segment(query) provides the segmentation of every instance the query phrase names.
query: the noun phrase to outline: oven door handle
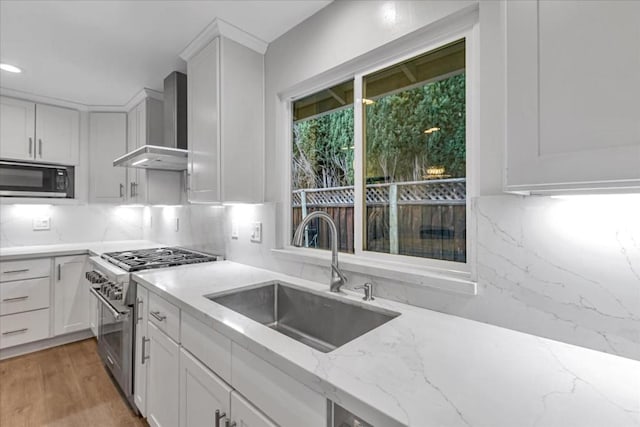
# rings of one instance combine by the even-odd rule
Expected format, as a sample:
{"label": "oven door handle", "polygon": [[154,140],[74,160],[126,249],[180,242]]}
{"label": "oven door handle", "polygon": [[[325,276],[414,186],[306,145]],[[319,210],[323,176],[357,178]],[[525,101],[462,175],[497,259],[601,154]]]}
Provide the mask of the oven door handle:
{"label": "oven door handle", "polygon": [[108,301],[94,288],[90,286],[90,291],[93,295],[97,297],[101,304],[109,310],[116,321],[124,320],[128,318],[129,313],[121,313],[114,309]]}

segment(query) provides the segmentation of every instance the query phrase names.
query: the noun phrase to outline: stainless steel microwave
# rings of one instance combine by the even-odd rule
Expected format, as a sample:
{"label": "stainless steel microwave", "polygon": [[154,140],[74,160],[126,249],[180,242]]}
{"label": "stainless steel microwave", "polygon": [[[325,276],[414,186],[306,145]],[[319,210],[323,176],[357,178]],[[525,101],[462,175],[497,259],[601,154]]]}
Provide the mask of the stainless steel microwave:
{"label": "stainless steel microwave", "polygon": [[5,197],[61,198],[74,198],[74,167],[70,166],[49,165],[25,163],[5,161],[0,161],[0,196]]}

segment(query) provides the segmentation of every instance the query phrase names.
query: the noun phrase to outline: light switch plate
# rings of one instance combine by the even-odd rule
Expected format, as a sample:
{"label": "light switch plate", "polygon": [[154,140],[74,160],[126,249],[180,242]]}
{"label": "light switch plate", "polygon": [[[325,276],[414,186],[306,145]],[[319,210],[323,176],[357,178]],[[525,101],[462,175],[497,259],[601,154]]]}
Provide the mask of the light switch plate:
{"label": "light switch plate", "polygon": [[237,221],[233,221],[232,223],[231,238],[237,240],[239,237],[239,228],[238,223]]}
{"label": "light switch plate", "polygon": [[253,242],[260,243],[262,240],[262,223],[260,222],[253,222],[251,228],[251,235],[250,239],[252,243]]}
{"label": "light switch plate", "polygon": [[44,217],[39,217],[33,218],[33,230],[36,231],[50,230],[50,217],[42,216]]}

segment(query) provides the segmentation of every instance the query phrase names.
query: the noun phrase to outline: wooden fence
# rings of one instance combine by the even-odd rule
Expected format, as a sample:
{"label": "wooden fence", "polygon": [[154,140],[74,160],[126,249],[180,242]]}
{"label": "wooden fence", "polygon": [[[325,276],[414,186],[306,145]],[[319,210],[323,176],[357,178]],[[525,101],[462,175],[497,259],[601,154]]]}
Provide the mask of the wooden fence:
{"label": "wooden fence", "polygon": [[[366,201],[365,249],[371,251],[464,262],[466,258],[466,179],[448,179],[415,182],[367,185],[365,197]],[[292,235],[304,215],[316,210],[326,211],[334,220],[338,229],[340,251],[354,253],[354,230],[353,187],[340,187],[337,188],[297,190],[293,192],[292,223]],[[329,239],[326,223],[315,220],[310,223],[307,233],[307,238],[310,247],[329,248]]]}

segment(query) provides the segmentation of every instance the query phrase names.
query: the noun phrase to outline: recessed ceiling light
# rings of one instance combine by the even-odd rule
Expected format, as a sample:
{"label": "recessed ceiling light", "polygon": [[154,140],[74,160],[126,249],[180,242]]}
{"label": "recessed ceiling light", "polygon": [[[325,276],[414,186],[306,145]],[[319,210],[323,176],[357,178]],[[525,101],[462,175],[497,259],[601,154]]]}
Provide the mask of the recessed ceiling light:
{"label": "recessed ceiling light", "polygon": [[21,73],[22,71],[22,69],[10,64],[0,63],[0,69],[8,72],[15,73]]}

